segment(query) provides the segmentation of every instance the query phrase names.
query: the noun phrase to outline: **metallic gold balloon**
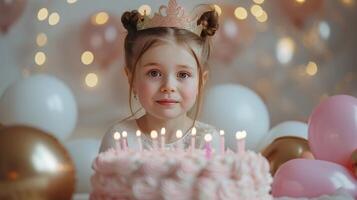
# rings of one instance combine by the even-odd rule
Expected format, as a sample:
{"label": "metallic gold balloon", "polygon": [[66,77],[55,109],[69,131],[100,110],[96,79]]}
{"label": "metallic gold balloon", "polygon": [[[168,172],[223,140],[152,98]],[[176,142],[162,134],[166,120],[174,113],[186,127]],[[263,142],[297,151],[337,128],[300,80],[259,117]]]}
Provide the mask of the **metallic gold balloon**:
{"label": "metallic gold balloon", "polygon": [[68,153],[61,143],[54,137],[40,130],[34,128],[22,126],[8,126],[0,129],[0,199],[28,199],[51,200],[70,200],[75,189],[75,167]]}
{"label": "metallic gold balloon", "polygon": [[292,159],[299,158],[301,158],[304,152],[310,151],[309,145],[307,140],[302,138],[291,136],[285,136],[276,139],[267,147],[262,151],[262,155],[266,157],[268,160],[270,164],[270,172],[271,172],[273,176],[277,170],[280,166],[281,165],[288,161]]}

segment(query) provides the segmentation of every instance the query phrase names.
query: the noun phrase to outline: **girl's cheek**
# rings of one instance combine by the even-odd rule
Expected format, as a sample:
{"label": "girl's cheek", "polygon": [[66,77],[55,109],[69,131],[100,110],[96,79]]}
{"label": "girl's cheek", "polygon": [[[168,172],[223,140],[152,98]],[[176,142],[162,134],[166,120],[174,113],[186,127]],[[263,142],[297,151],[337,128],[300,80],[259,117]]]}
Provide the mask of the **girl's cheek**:
{"label": "girl's cheek", "polygon": [[197,96],[198,92],[198,88],[197,84],[193,83],[185,85],[184,92],[183,92],[185,100],[186,99],[190,99],[195,100],[193,99]]}
{"label": "girl's cheek", "polygon": [[141,82],[139,83],[138,84],[138,92],[143,95],[146,96],[152,94],[154,89],[155,89],[155,88],[154,84],[147,82]]}

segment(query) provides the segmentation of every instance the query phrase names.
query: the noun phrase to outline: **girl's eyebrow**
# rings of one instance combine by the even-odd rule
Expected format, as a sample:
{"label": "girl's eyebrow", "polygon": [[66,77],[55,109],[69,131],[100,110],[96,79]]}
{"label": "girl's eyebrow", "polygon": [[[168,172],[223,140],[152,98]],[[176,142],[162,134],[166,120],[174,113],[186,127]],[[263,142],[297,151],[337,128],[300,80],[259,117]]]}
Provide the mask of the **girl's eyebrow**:
{"label": "girl's eyebrow", "polygon": [[155,66],[162,66],[159,64],[154,62],[150,62],[146,64],[142,67]]}
{"label": "girl's eyebrow", "polygon": [[[150,63],[146,63],[143,67],[156,66],[162,66],[158,63],[154,62],[148,62]],[[194,68],[188,65],[180,64],[176,66],[179,68],[193,69]]]}
{"label": "girl's eyebrow", "polygon": [[190,70],[194,69],[194,68],[188,65],[177,65],[177,67],[181,68],[192,69]]}

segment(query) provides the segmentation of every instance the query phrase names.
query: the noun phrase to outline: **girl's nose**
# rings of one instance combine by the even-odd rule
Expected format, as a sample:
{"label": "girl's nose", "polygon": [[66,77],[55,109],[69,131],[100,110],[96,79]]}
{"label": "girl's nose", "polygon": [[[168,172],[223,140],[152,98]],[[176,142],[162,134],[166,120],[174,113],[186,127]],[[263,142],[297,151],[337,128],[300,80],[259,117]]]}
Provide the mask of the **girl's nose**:
{"label": "girl's nose", "polygon": [[175,92],[175,84],[176,84],[172,77],[167,77],[167,78],[160,89],[161,92],[166,93],[171,93]]}
{"label": "girl's nose", "polygon": [[160,91],[164,93],[171,93],[175,92],[175,89],[171,87],[167,87],[165,86],[161,88]]}

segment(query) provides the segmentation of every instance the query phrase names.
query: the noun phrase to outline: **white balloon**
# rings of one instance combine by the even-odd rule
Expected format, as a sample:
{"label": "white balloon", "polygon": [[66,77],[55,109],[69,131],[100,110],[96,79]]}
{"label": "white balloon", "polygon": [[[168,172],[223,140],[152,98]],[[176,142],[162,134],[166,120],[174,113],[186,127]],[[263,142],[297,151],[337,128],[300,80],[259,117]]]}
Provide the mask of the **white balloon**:
{"label": "white balloon", "polygon": [[270,144],[276,139],[280,137],[287,136],[293,136],[303,138],[307,140],[308,138],[308,125],[305,123],[298,121],[287,121],[279,124],[275,126],[270,130],[266,136],[261,142],[259,146],[260,150],[263,150],[266,146]]}
{"label": "white balloon", "polygon": [[201,120],[204,122],[209,123],[217,127],[218,129],[222,129],[226,131],[225,137],[227,146],[232,149],[236,149],[236,143],[235,134],[237,131],[246,130],[247,132],[246,145],[248,149],[256,150],[257,145],[267,132],[269,128],[269,116],[267,108],[259,96],[251,90],[245,87],[235,84],[227,84],[223,85],[219,85],[209,89],[203,103]]}
{"label": "white balloon", "polygon": [[52,134],[59,139],[63,140],[71,134],[75,127],[77,120],[77,105],[74,97],[71,91],[63,82],[56,78],[48,75],[34,75],[16,82],[6,89],[0,101],[0,120],[4,125],[23,124],[36,127]]}
{"label": "white balloon", "polygon": [[91,185],[90,178],[93,173],[91,166],[93,161],[98,154],[99,147],[100,145],[100,141],[96,139],[79,139],[75,140],[67,141],[65,145],[71,156],[76,168],[76,193],[87,193],[91,192]]}

